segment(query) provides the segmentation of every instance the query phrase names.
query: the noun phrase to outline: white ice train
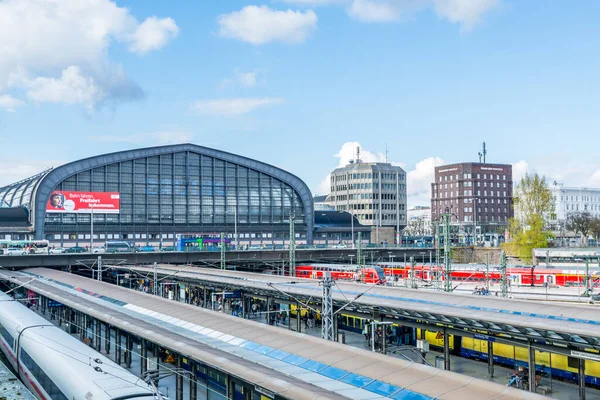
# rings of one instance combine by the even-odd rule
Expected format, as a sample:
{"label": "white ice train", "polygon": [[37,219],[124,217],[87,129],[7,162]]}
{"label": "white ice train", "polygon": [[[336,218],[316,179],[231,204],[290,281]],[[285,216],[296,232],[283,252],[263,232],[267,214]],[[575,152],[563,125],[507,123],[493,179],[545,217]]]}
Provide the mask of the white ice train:
{"label": "white ice train", "polygon": [[112,361],[38,315],[5,293],[0,292],[0,348],[22,380],[34,394],[42,400],[151,400],[156,396],[149,385]]}

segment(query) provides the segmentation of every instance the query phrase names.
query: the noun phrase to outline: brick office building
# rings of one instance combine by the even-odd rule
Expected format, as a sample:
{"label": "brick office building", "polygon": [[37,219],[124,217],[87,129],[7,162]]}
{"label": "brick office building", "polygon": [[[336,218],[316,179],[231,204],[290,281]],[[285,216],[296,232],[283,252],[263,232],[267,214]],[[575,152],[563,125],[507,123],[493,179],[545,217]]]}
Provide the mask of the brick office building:
{"label": "brick office building", "polygon": [[438,221],[443,213],[450,212],[452,224],[461,227],[469,227],[480,233],[498,232],[508,225],[508,220],[513,217],[513,195],[512,166],[504,164],[476,163],[470,162],[440,166],[435,168],[435,180],[432,184],[431,207],[431,215],[432,221]]}

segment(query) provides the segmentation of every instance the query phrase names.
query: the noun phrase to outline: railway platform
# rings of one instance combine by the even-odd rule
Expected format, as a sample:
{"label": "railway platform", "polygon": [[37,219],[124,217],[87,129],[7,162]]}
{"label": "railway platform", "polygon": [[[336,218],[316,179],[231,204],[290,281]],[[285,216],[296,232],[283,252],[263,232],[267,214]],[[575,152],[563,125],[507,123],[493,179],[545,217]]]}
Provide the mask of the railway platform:
{"label": "railway platform", "polygon": [[[178,368],[185,370],[191,364],[191,371],[198,371],[198,366],[222,379],[211,383],[214,389],[219,382],[224,386],[219,398],[246,398],[301,399],[305,398],[410,399],[538,399],[538,395],[445,371],[296,333],[180,303],[67,273],[43,269],[34,269],[27,274],[0,271],[0,279],[22,286],[38,296],[43,313],[48,313],[49,300],[59,301],[62,309],[76,312],[64,314],[60,318],[75,316],[75,326],[90,326],[93,332],[101,332],[102,325],[111,327],[110,332],[116,332],[115,341],[122,344],[121,337],[125,336],[125,362],[131,365],[133,348],[131,340],[134,336],[145,342],[156,342],[173,357]],[[183,399],[183,377],[177,377],[176,399]],[[151,357],[143,353],[148,346],[141,344],[140,357],[147,360]],[[193,373],[189,385],[198,378]],[[115,357],[120,362],[120,351],[116,351]]]}

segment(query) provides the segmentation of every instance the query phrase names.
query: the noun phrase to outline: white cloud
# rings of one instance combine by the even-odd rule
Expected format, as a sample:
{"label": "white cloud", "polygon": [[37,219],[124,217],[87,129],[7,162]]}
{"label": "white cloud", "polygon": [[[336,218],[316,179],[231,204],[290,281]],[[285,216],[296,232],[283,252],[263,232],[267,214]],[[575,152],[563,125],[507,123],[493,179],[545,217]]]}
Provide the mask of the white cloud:
{"label": "white cloud", "polygon": [[300,6],[321,6],[337,4],[342,4],[347,3],[351,0],[280,0],[285,3],[292,4]]}
{"label": "white cloud", "polygon": [[499,5],[501,0],[434,0],[433,5],[436,13],[454,23],[460,23],[464,29],[468,30],[480,22],[483,15]]}
{"label": "white cloud", "polygon": [[89,140],[95,142],[124,143],[151,145],[162,145],[171,144],[188,143],[192,141],[193,135],[187,132],[171,131],[166,131],[164,132],[140,133],[128,135],[114,135],[92,136],[87,137]]}
{"label": "white cloud", "polygon": [[219,35],[240,40],[256,45],[260,45],[272,42],[301,43],[317,28],[317,16],[311,9],[304,12],[291,10],[283,11],[274,10],[266,6],[257,6],[251,5],[229,14],[223,14],[218,17],[218,23],[220,27]]}
{"label": "white cloud", "polygon": [[526,161],[522,160],[512,164],[512,171],[513,183],[515,187],[521,180],[525,175],[527,173],[528,173],[530,168],[528,163]]}
{"label": "white cloud", "polygon": [[368,150],[363,149],[359,142],[347,142],[343,144],[339,152],[333,156],[339,159],[337,167],[342,167],[348,165],[350,160],[356,159],[357,152],[357,148],[360,148],[360,159],[364,162],[385,162],[386,158],[384,153],[374,153]]}
{"label": "white cloud", "polygon": [[132,51],[143,52],[161,47],[173,36],[174,22],[169,19],[162,20],[152,17],[140,24],[128,9],[118,6],[110,0],[72,0],[50,1],[26,0],[6,0],[0,2],[0,82],[0,93],[10,87],[27,89],[27,83],[36,82],[37,78],[42,78],[41,84],[50,84],[45,79],[62,80],[64,71],[71,67],[78,67],[80,76],[92,81],[101,97],[94,100],[95,105],[102,99],[123,100],[132,100],[140,97],[141,89],[129,80],[121,67],[110,60],[109,51],[110,45],[119,42],[131,46]]}
{"label": "white cloud", "polygon": [[348,11],[349,16],[364,22],[389,22],[396,21],[400,15],[400,8],[396,5],[390,2],[371,0],[354,0]]}
{"label": "white cloud", "polygon": [[130,37],[131,44],[129,48],[132,52],[142,54],[152,50],[156,50],[165,46],[169,40],[173,39],[178,35],[179,29],[175,22],[172,18],[164,18],[160,19],[155,16],[147,18],[142,24],[140,24]]}
{"label": "white cloud", "polygon": [[423,206],[430,205],[431,197],[431,183],[434,182],[434,175],[435,167],[444,164],[444,161],[438,157],[429,157],[416,163],[415,168],[411,170],[407,173],[407,202],[409,207],[422,205]]}
{"label": "white cloud", "polygon": [[[410,206],[419,205],[430,205],[430,200],[431,184],[434,179],[434,170],[435,166],[441,165],[445,162],[438,157],[428,157],[416,163],[415,167],[407,172],[407,189],[408,203]],[[364,162],[386,162],[385,154],[382,152],[373,152],[363,148],[357,141],[344,143],[334,157],[338,159],[338,163],[337,168],[347,166],[350,160],[356,159],[356,149],[360,146],[360,159]],[[315,194],[330,194],[330,176],[329,174],[317,185]],[[388,159],[387,161],[394,165],[400,166],[406,169],[402,163]]]}
{"label": "white cloud", "polygon": [[15,112],[15,109],[25,104],[24,102],[20,100],[9,95],[0,95],[0,108],[4,109],[8,112]]}
{"label": "white cloud", "polygon": [[253,87],[257,85],[257,80],[256,71],[252,71],[254,72],[237,72],[236,74],[236,78],[237,80],[242,86],[247,87]]}
{"label": "white cloud", "polygon": [[28,90],[27,97],[36,102],[41,102],[75,104],[84,104],[92,108],[97,102],[102,101],[105,96],[103,90],[99,88],[93,78],[82,76],[79,66],[71,66],[62,71],[61,77],[57,79],[53,78],[39,77],[27,83]]}
{"label": "white cloud", "polygon": [[365,22],[390,22],[399,20],[402,15],[414,13],[420,10],[433,9],[437,15],[452,22],[461,24],[463,29],[468,30],[481,21],[482,17],[500,4],[502,0],[353,0],[351,5],[347,10],[349,15],[358,20]]}
{"label": "white cloud", "polygon": [[260,107],[282,103],[284,99],[278,98],[233,98],[223,99],[203,100],[195,102],[192,106],[192,110],[201,115],[230,116],[236,116],[246,114]]}
{"label": "white cloud", "polygon": [[0,160],[0,170],[3,172],[0,175],[0,187],[14,183],[37,174],[53,166],[61,165],[65,163],[64,161],[50,160],[31,160],[33,159],[26,160],[23,158],[2,157]]}

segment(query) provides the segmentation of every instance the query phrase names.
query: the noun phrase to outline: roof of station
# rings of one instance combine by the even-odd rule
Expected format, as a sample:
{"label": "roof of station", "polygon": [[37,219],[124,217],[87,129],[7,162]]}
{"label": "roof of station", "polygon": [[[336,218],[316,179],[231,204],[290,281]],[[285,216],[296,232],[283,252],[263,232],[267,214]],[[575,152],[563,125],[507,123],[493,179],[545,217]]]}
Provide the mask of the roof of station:
{"label": "roof of station", "polygon": [[25,206],[31,210],[32,195],[36,186],[52,169],[48,169],[35,175],[17,182],[0,188],[0,203],[4,207],[14,207]]}
{"label": "roof of station", "polygon": [[[584,349],[592,347],[600,350],[600,309],[583,305],[572,305],[508,299],[487,296],[474,296],[460,294],[382,286],[369,287],[367,292],[365,285],[337,281],[333,293],[334,306],[342,307],[355,297],[351,310],[369,315],[375,310],[379,313],[413,321],[423,321],[435,326],[445,326],[479,332],[486,331],[492,334],[503,334],[511,338],[522,340],[542,341],[562,346],[569,345]],[[238,289],[265,296],[293,296],[300,299],[314,301],[315,293],[320,293],[320,281],[311,279],[218,270],[204,268],[161,265],[158,272],[162,275],[171,275],[171,279],[205,282],[211,286],[226,289]],[[152,271],[152,267],[136,267],[121,267],[146,272]]]}
{"label": "roof of station", "polygon": [[[164,340],[177,345],[186,340],[192,340],[199,344],[185,349],[193,354],[199,346],[206,346],[224,355],[220,358],[234,356],[244,361],[243,368],[239,368],[230,361],[227,367],[243,374],[253,373],[252,383],[272,389],[285,398],[311,398],[306,392],[307,388],[313,388],[312,398],[401,399],[423,400],[430,399],[542,399],[539,395],[450,372],[410,362],[283,329],[270,326],[150,295],[67,273],[40,268],[30,270],[20,278],[25,281],[34,275],[39,278],[25,285],[33,289],[37,286],[50,286],[72,301],[74,297],[96,302],[100,305],[120,312],[141,323],[153,325],[156,329],[171,332]],[[294,394],[294,383],[303,390],[304,396]],[[266,375],[259,373],[267,367],[272,373]],[[248,362],[255,364],[254,370],[248,371]],[[17,279],[0,272],[7,279]],[[280,382],[286,376],[285,386]]]}

